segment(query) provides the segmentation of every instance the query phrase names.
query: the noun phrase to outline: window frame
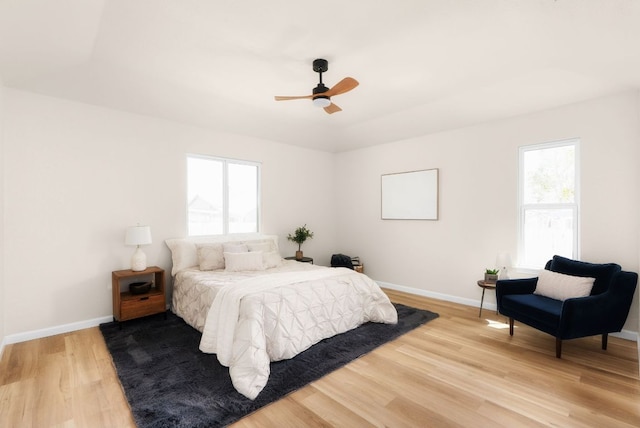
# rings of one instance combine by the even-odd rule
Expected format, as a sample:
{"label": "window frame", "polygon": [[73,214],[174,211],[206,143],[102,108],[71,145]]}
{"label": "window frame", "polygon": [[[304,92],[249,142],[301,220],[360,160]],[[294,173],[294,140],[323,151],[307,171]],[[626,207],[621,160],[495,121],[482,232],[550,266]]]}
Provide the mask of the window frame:
{"label": "window frame", "polygon": [[[570,209],[573,213],[573,227],[572,258],[579,260],[580,256],[580,145],[580,140],[578,137],[538,144],[528,145],[519,147],[518,182],[518,253],[517,262],[518,270],[525,272],[532,272],[544,268],[544,266],[529,266],[524,263],[525,257],[525,217],[528,210],[536,209],[551,210],[561,210]],[[550,149],[566,146],[574,146],[574,201],[570,203],[524,203],[524,187],[525,183],[524,170],[524,161],[525,153],[532,151]]]}
{"label": "window frame", "polygon": [[[229,164],[240,165],[256,166],[256,230],[252,232],[234,232],[233,234],[252,233],[261,233],[261,162],[238,159],[191,153],[187,153],[185,158],[186,178],[186,222],[187,236],[191,237],[206,236],[215,236],[231,234],[229,230]],[[222,228],[223,230],[221,234],[206,234],[202,235],[196,234],[191,234],[190,227],[189,202],[189,158],[198,159],[202,159],[220,162],[222,163]]]}

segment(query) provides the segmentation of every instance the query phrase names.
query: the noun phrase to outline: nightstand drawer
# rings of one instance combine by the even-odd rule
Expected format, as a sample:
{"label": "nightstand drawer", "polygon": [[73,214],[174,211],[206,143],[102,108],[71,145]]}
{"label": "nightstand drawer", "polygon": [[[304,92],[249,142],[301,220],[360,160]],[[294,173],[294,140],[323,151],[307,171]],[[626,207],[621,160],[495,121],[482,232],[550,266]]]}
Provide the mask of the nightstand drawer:
{"label": "nightstand drawer", "polygon": [[165,304],[165,298],[163,294],[147,294],[128,298],[122,300],[121,305],[120,321],[123,321],[166,311]]}

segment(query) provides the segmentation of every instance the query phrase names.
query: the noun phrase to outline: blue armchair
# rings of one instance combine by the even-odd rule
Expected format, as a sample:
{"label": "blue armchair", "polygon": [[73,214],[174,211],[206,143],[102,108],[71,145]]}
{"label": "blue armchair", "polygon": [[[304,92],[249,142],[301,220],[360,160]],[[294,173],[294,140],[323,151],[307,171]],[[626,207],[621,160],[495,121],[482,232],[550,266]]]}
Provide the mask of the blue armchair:
{"label": "blue armchair", "polygon": [[608,333],[621,331],[628,315],[638,279],[637,273],[622,271],[620,266],[614,263],[604,264],[595,264],[572,260],[555,255],[545,266],[546,270],[567,275],[596,278],[589,296],[557,300],[534,293],[538,278],[499,280],[496,284],[496,295],[498,311],[509,318],[510,335],[513,336],[514,319],[556,337],[556,357],[561,359],[562,340],[602,334],[602,349],[606,351],[607,345]]}

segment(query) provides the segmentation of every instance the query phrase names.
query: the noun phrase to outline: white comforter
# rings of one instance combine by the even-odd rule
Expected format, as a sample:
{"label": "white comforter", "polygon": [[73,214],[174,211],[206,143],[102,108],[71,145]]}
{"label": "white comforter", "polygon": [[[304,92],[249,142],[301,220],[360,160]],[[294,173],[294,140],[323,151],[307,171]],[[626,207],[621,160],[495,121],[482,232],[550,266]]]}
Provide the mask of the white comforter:
{"label": "white comforter", "polygon": [[270,372],[270,362],[291,358],[323,339],[352,329],[368,321],[395,324],[397,320],[396,310],[377,284],[365,275],[343,268],[328,268],[299,272],[285,272],[245,279],[239,282],[225,286],[218,291],[211,306],[204,326],[200,349],[207,353],[216,353],[220,363],[230,368],[230,374],[235,388],[248,398],[254,399],[266,385]]}

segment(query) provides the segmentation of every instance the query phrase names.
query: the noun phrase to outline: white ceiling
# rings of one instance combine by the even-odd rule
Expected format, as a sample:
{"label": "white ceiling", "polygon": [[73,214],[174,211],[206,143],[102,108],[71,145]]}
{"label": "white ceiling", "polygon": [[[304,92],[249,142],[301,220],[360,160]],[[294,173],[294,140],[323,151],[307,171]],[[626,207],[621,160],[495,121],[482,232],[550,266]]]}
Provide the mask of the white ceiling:
{"label": "white ceiling", "polygon": [[[291,0],[0,0],[0,76],[5,86],[78,101],[333,152],[388,142],[559,106],[601,96],[640,88],[640,0],[327,0],[321,1]],[[330,116],[307,100],[275,102],[273,95],[308,95],[319,80],[311,65],[314,58],[327,58],[330,68],[322,77],[329,87],[348,75],[357,79],[361,86],[332,100],[344,110]]]}

